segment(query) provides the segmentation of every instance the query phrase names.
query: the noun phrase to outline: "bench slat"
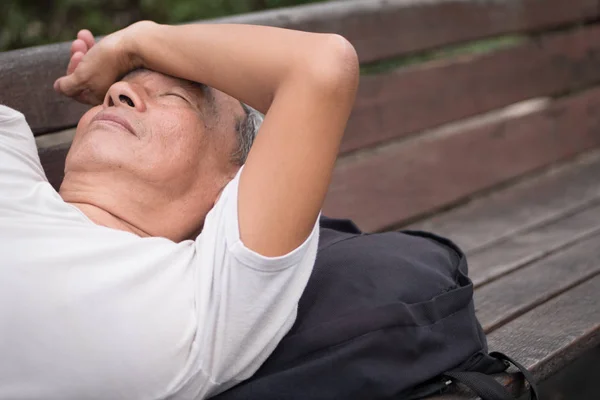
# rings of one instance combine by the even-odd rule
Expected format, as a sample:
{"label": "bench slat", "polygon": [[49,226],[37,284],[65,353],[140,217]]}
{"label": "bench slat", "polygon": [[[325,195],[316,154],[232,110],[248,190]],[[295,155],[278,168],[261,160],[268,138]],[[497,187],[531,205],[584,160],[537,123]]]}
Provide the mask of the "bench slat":
{"label": "bench slat", "polygon": [[[539,252],[538,246],[555,248],[557,253],[529,263],[526,251],[517,270],[495,281],[476,288],[474,296],[477,316],[487,334],[517,318],[526,318],[529,311],[572,288],[600,274],[600,234],[589,237],[594,227],[600,226],[600,205],[579,206],[580,212],[570,210],[570,215],[563,214],[551,222],[536,225],[527,230],[517,233],[509,240],[493,243],[469,256],[470,275],[477,283],[482,274],[493,268],[495,264],[509,264],[520,257],[517,250],[528,250],[534,253]],[[461,214],[455,220],[468,227],[473,220],[475,224],[480,223],[482,208],[488,211],[483,217],[488,229],[495,230],[494,221],[501,224],[504,214],[513,210],[534,210],[538,206],[545,209],[544,199],[551,201],[557,198],[546,189],[551,187],[562,192],[570,192],[572,197],[560,200],[564,207],[569,200],[573,201],[577,195],[588,194],[580,191],[587,184],[581,180],[575,185],[568,184],[582,175],[590,180],[586,183],[598,188],[600,184],[590,165],[600,165],[600,153],[571,164],[570,168],[563,168],[548,175],[504,189],[494,195],[479,199],[475,202],[447,213],[446,217]],[[500,374],[497,379],[517,397],[523,394],[523,380],[517,373]],[[431,398],[442,400],[474,400],[479,398],[461,385],[453,385],[447,393]],[[573,235],[583,237],[588,233],[587,238],[564,248],[560,238],[570,241]],[[486,264],[484,259],[477,260],[477,256],[486,254],[491,251],[494,256]],[[522,356],[517,353],[507,353],[520,361]],[[562,310],[557,308],[553,313],[558,317]],[[494,213],[500,207],[501,213]],[[423,227],[415,225],[416,230]],[[512,250],[510,244],[517,248]]]}
{"label": "bench slat", "polygon": [[[533,263],[476,290],[475,297],[476,313],[486,333],[492,331],[561,293],[587,280],[600,273],[600,234],[592,237],[549,257],[541,259]],[[586,215],[600,221],[600,209],[595,208],[595,215]]]}
{"label": "bench slat", "polygon": [[509,188],[475,200],[458,208],[411,225],[410,228],[433,231],[449,237],[465,250],[469,256],[481,249],[520,231],[543,224],[559,215],[563,215],[586,206],[600,197],[600,187],[598,179],[600,175],[600,152],[595,151],[587,156],[552,170],[540,177],[534,177]]}
{"label": "bench slat", "polygon": [[600,82],[600,25],[595,25],[588,28],[548,35],[515,47],[484,55],[462,57],[382,74],[362,77],[354,110],[348,124],[341,150],[346,152],[409,134],[462,118],[485,112],[529,98],[554,95],[583,88]]}
{"label": "bench slat", "polygon": [[[499,2],[483,2],[475,0],[437,0],[424,2],[413,0],[348,0],[346,1],[304,6],[224,18],[208,22],[230,22],[272,25],[321,32],[335,32],[345,35],[356,47],[362,62],[366,62],[469,40],[512,32],[533,31],[586,20],[599,16],[596,0],[544,0],[515,0]],[[68,62],[69,42],[0,53],[0,102],[23,112],[35,133],[50,132],[74,126],[86,108],[73,102],[63,99],[54,93],[51,86],[53,81],[64,73]]]}
{"label": "bench slat", "polygon": [[0,53],[0,103],[16,109],[24,114],[34,133],[38,134],[68,128],[76,125],[80,117],[89,107],[57,94],[52,87],[54,80],[64,74],[69,60],[70,43],[55,44],[8,52]]}
{"label": "bench slat", "polygon": [[[600,303],[597,298],[600,291],[600,275],[599,275],[551,300],[494,331],[488,335],[488,342],[491,350],[501,351],[518,359],[529,369],[538,380],[542,380],[565,366],[584,352],[600,344]],[[589,257],[588,262],[592,261],[599,262],[598,258],[594,259]]]}
{"label": "bench slat", "polygon": [[213,21],[269,25],[318,32],[334,32],[346,36],[356,47],[363,63],[429,49],[460,42],[509,33],[537,31],[562,25],[593,19],[600,14],[595,0],[520,0],[498,1],[459,0],[343,0],[256,13],[218,19]]}
{"label": "bench slat", "polygon": [[477,192],[600,145],[600,137],[597,133],[600,121],[600,89],[593,89],[551,103],[547,108],[527,115],[440,137],[421,137],[416,140],[393,144],[340,165],[335,169],[324,209],[326,216],[353,218],[366,231],[389,228],[460,201]]}
{"label": "bench slat", "polygon": [[[598,198],[594,206],[579,212],[516,234],[492,244],[481,251],[469,255],[469,272],[475,286],[478,287],[529,264],[572,245],[584,239],[600,233],[600,198]],[[600,186],[600,182],[596,185]]]}

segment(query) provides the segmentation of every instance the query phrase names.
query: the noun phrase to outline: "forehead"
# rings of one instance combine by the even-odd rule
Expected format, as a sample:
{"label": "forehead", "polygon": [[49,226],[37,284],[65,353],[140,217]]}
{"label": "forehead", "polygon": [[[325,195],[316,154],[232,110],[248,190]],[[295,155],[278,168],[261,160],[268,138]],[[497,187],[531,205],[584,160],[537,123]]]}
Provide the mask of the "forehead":
{"label": "forehead", "polygon": [[174,88],[177,87],[185,90],[196,97],[197,101],[210,96],[210,89],[205,85],[178,78],[157,72],[145,69],[138,69],[130,72],[121,78],[121,81],[140,84],[149,89]]}

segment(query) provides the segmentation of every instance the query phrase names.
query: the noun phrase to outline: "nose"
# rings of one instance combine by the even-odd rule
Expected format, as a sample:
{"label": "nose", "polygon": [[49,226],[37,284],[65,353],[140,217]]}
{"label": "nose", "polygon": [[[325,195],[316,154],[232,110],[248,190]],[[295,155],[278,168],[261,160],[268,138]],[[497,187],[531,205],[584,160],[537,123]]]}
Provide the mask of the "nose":
{"label": "nose", "polygon": [[145,104],[141,95],[132,85],[127,82],[120,81],[113,84],[106,93],[103,106],[104,108],[111,107],[127,107],[141,112],[145,111]]}

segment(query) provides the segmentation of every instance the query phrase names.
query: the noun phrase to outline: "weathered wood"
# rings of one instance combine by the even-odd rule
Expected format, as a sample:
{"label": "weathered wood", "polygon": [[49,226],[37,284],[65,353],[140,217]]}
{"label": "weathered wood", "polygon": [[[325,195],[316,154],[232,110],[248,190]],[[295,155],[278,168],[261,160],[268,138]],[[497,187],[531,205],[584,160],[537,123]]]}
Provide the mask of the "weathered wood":
{"label": "weathered wood", "polygon": [[[433,1],[399,0],[346,0],[348,1],[319,4],[225,18],[207,22],[224,22],[247,23],[270,25],[321,32],[335,32],[346,36],[356,47],[362,62],[371,61],[473,39],[506,33],[539,30],[591,19],[600,15],[595,0],[514,0],[499,2],[483,2],[475,0],[437,0]],[[25,114],[34,132],[39,133],[58,130],[74,126],[86,108],[56,95],[52,89],[52,82],[64,73],[69,57],[69,42],[53,45],[0,53],[0,103],[17,109]]]}
{"label": "weathered wood", "polygon": [[[467,232],[467,238],[475,239],[482,235],[488,244],[480,253],[476,251],[469,256],[470,274],[476,283],[486,271],[495,264],[509,262],[521,258],[525,263],[527,250],[537,253],[539,244],[543,247],[561,248],[565,242],[573,240],[573,236],[585,236],[600,224],[599,206],[589,206],[600,196],[600,152],[543,175],[510,187],[440,216],[432,218],[433,224],[425,222],[410,227],[417,229],[432,229],[437,232],[436,227],[442,227],[447,236],[456,230],[459,234]],[[475,301],[478,318],[488,333],[515,318],[527,318],[523,314],[551,298],[599,273],[600,236],[596,236],[535,263],[485,286],[476,288]],[[453,385],[445,395],[435,396],[430,400],[473,400],[479,398],[460,385]],[[519,374],[500,374],[499,381],[517,397],[524,392],[523,379]],[[507,220],[514,234],[502,241],[492,242],[485,237],[488,231],[504,237],[507,227],[501,223]],[[569,203],[574,203],[582,211],[574,212]],[[547,220],[558,215],[563,216],[550,224]],[[533,214],[533,220],[538,219],[537,224],[532,226],[529,214]],[[553,314],[558,318],[562,310],[556,309]],[[520,220],[527,229],[521,232]],[[521,355],[508,353],[519,360]],[[511,252],[511,244],[517,247]],[[473,223],[477,227],[471,232]],[[489,252],[493,253],[488,257],[484,256]]]}
{"label": "weathered wood", "polygon": [[455,120],[492,110],[525,99],[542,96],[549,96],[579,89],[600,82],[600,25],[588,28],[548,35],[536,40],[511,48],[484,55],[460,57],[441,62],[429,63],[378,75],[362,77],[354,110],[350,118],[342,146],[342,152],[354,150],[394,138],[400,137]]}
{"label": "weathered wood", "polygon": [[463,206],[414,224],[409,228],[433,231],[451,238],[469,254],[469,261],[476,250],[521,231],[544,224],[560,215],[585,207],[600,197],[600,152],[596,151],[565,166],[548,171],[541,176],[537,176],[505,189],[475,200]]}
{"label": "weathered wood", "polygon": [[545,109],[523,116],[443,137],[423,137],[416,140],[393,144],[340,165],[334,172],[324,210],[327,215],[352,218],[365,230],[381,230],[455,203],[477,192],[600,145],[600,112],[600,89],[594,89],[552,103]]}
{"label": "weathered wood", "polygon": [[587,399],[592,400],[597,398],[600,391],[600,384],[598,367],[600,364],[600,346],[586,352],[579,357],[563,369],[558,371],[550,378],[540,385],[539,399],[548,400],[581,399]]}
{"label": "weathered wood", "polygon": [[489,349],[500,351],[512,355],[523,363],[525,367],[529,369],[538,380],[542,380],[563,367],[586,351],[592,349],[600,343],[600,274],[588,281],[537,307],[531,311],[493,331],[488,336]]}
{"label": "weathered wood", "polygon": [[63,130],[53,133],[41,135],[35,137],[36,145],[38,149],[47,148],[57,145],[70,143],[73,139],[76,131],[76,127],[71,129]]}
{"label": "weathered wood", "polygon": [[362,62],[367,62],[442,46],[459,42],[508,33],[536,31],[595,18],[600,14],[595,0],[519,0],[497,1],[460,0],[344,0],[243,15],[215,20],[215,22],[230,22],[269,25],[318,32],[334,32],[346,36],[356,47]]}
{"label": "weathered wood", "polygon": [[[600,273],[600,235],[596,235],[588,239],[578,243],[551,256],[539,260],[480,288],[475,291],[475,302],[477,315],[486,333],[492,331],[554,297],[587,280]],[[595,218],[600,220],[597,208]],[[561,309],[555,312],[562,313]]]}
{"label": "weathered wood", "polygon": [[66,70],[69,59],[69,43],[61,43],[8,52],[0,53],[0,103],[21,111],[26,117],[33,131],[38,134],[74,126],[88,107],[62,96],[58,95],[53,89],[54,80],[63,75]]}
{"label": "weathered wood", "polygon": [[[549,255],[560,251],[584,239],[600,233],[600,202],[596,200],[596,205],[572,215],[568,215],[553,221],[516,234],[494,243],[479,251],[469,255],[469,272],[475,286],[479,287],[540,259],[544,262],[545,258]],[[596,185],[600,186],[600,182]]]}

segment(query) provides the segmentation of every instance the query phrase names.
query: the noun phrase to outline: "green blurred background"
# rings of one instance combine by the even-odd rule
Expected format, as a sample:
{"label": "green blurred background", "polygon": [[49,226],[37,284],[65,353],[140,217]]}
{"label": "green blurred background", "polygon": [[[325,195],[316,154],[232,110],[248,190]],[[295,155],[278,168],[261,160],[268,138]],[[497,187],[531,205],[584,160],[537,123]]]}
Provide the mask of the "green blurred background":
{"label": "green blurred background", "polygon": [[74,38],[78,30],[84,28],[90,29],[95,35],[103,35],[119,29],[139,20],[148,19],[161,23],[178,23],[261,10],[316,2],[324,0],[0,0],[0,51],[70,40]]}

